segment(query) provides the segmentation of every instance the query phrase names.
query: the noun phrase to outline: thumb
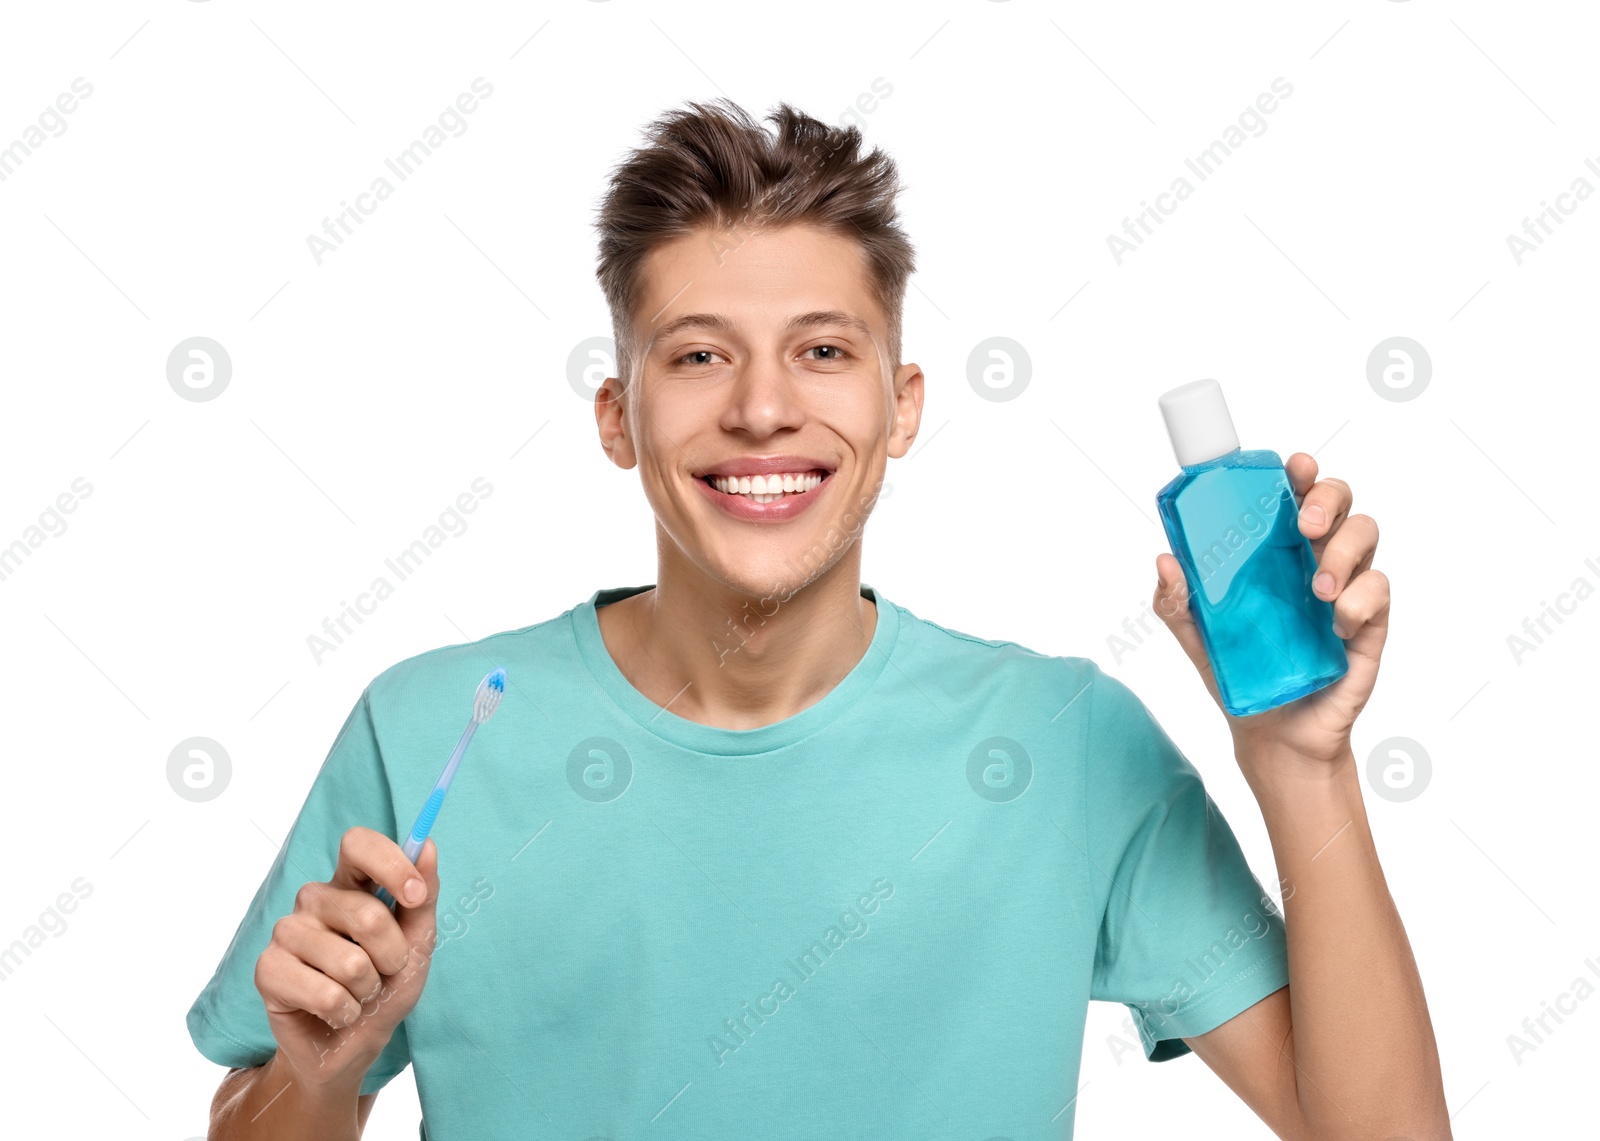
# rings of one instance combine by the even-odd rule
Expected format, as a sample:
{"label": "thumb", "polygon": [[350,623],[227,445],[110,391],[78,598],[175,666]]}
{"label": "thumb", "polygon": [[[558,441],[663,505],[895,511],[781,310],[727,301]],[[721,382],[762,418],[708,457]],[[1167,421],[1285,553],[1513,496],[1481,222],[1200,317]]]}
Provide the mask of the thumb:
{"label": "thumb", "polygon": [[398,900],[395,914],[402,931],[412,949],[421,951],[425,956],[431,954],[436,942],[436,911],[440,890],[440,879],[438,873],[438,853],[435,841],[431,837],[426,840],[415,861],[415,866],[422,876],[426,887],[426,895],[423,901],[413,906]]}
{"label": "thumb", "polygon": [[1186,578],[1177,559],[1170,554],[1160,554],[1157,558],[1158,581],[1152,601],[1153,608],[1174,636],[1185,653],[1200,672],[1215,695],[1215,687],[1208,655],[1188,603],[1189,591]]}

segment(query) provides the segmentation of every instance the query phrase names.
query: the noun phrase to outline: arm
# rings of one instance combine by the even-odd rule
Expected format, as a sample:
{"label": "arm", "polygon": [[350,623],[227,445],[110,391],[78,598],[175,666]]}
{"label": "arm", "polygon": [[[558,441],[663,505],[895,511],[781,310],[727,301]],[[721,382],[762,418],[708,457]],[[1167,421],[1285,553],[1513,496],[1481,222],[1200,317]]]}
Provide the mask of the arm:
{"label": "arm", "polygon": [[1263,812],[1282,885],[1291,983],[1207,1034],[1185,1040],[1192,1050],[1282,1138],[1296,1140],[1403,1136],[1420,1141],[1447,1141],[1451,1136],[1435,1040],[1419,975],[1375,850],[1363,804],[1358,766],[1350,752],[1332,769],[1297,770],[1295,759],[1281,755],[1239,758]]}
{"label": "arm", "polygon": [[213,1101],[208,1137],[212,1141],[266,1141],[352,1141],[361,1137],[377,1094],[358,1095],[361,1073],[331,1087],[310,1087],[283,1076],[274,1058],[261,1067],[232,1069],[223,1080]]}
{"label": "arm", "polygon": [[[1336,683],[1285,705],[1247,717],[1227,716],[1237,761],[1263,813],[1284,893],[1290,983],[1226,1023],[1186,1043],[1281,1137],[1295,1141],[1404,1137],[1417,1141],[1451,1141],[1436,1043],[1416,965],[1378,861],[1363,804],[1360,771],[1350,745],[1351,727],[1372,693],[1389,624],[1389,579],[1371,566],[1378,540],[1377,523],[1367,515],[1351,515],[1352,489],[1341,479],[1317,481],[1317,464],[1309,454],[1296,453],[1284,464],[1300,506],[1299,525],[1317,559],[1314,593],[1333,604],[1334,631],[1345,643],[1350,668]],[[1186,583],[1178,560],[1165,553],[1157,558],[1156,608],[1222,708],[1207,652],[1188,607]]]}

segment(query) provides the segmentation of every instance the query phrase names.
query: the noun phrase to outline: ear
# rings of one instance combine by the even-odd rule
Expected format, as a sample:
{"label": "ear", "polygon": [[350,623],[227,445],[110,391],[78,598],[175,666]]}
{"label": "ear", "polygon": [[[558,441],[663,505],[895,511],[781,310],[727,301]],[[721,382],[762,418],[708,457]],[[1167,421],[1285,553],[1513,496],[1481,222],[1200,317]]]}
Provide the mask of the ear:
{"label": "ear", "polygon": [[896,459],[906,455],[919,428],[923,403],[923,388],[924,374],[917,364],[908,361],[896,371],[894,382],[894,420],[888,442],[888,455]]}
{"label": "ear", "polygon": [[626,409],[621,381],[615,377],[607,377],[595,392],[595,414],[602,448],[614,464],[623,469],[631,469],[637,461],[632,441],[628,436]]}

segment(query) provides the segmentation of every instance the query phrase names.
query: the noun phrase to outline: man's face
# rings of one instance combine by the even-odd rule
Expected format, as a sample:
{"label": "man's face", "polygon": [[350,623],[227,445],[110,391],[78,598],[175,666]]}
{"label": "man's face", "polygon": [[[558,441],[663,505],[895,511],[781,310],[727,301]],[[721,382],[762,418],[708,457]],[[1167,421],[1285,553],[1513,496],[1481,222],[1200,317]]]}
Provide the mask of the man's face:
{"label": "man's face", "polygon": [[[857,243],[805,224],[775,230],[697,231],[654,249],[645,264],[639,310],[633,315],[637,355],[633,379],[624,395],[616,377],[608,379],[597,396],[596,413],[605,450],[621,468],[640,467],[642,483],[663,536],[662,557],[684,559],[713,578],[752,596],[789,595],[820,575],[853,548],[882,482],[888,456],[904,456],[921,420],[922,373],[914,363],[889,373],[886,318],[870,294],[864,257]],[[764,482],[770,494],[787,487],[781,498],[763,503],[750,494],[730,494],[709,484],[704,476],[754,478],[754,470],[771,457],[786,457]],[[802,479],[781,484],[782,474]]]}

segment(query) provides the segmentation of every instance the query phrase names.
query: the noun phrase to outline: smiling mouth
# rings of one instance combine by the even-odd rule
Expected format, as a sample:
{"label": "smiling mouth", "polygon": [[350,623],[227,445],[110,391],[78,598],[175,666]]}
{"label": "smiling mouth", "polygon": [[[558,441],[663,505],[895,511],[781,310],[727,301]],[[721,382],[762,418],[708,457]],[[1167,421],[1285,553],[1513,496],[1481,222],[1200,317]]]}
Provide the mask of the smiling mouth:
{"label": "smiling mouth", "polygon": [[709,475],[701,477],[707,484],[720,493],[739,496],[756,503],[767,503],[811,492],[832,474],[822,469],[813,469],[808,471],[742,477]]}

